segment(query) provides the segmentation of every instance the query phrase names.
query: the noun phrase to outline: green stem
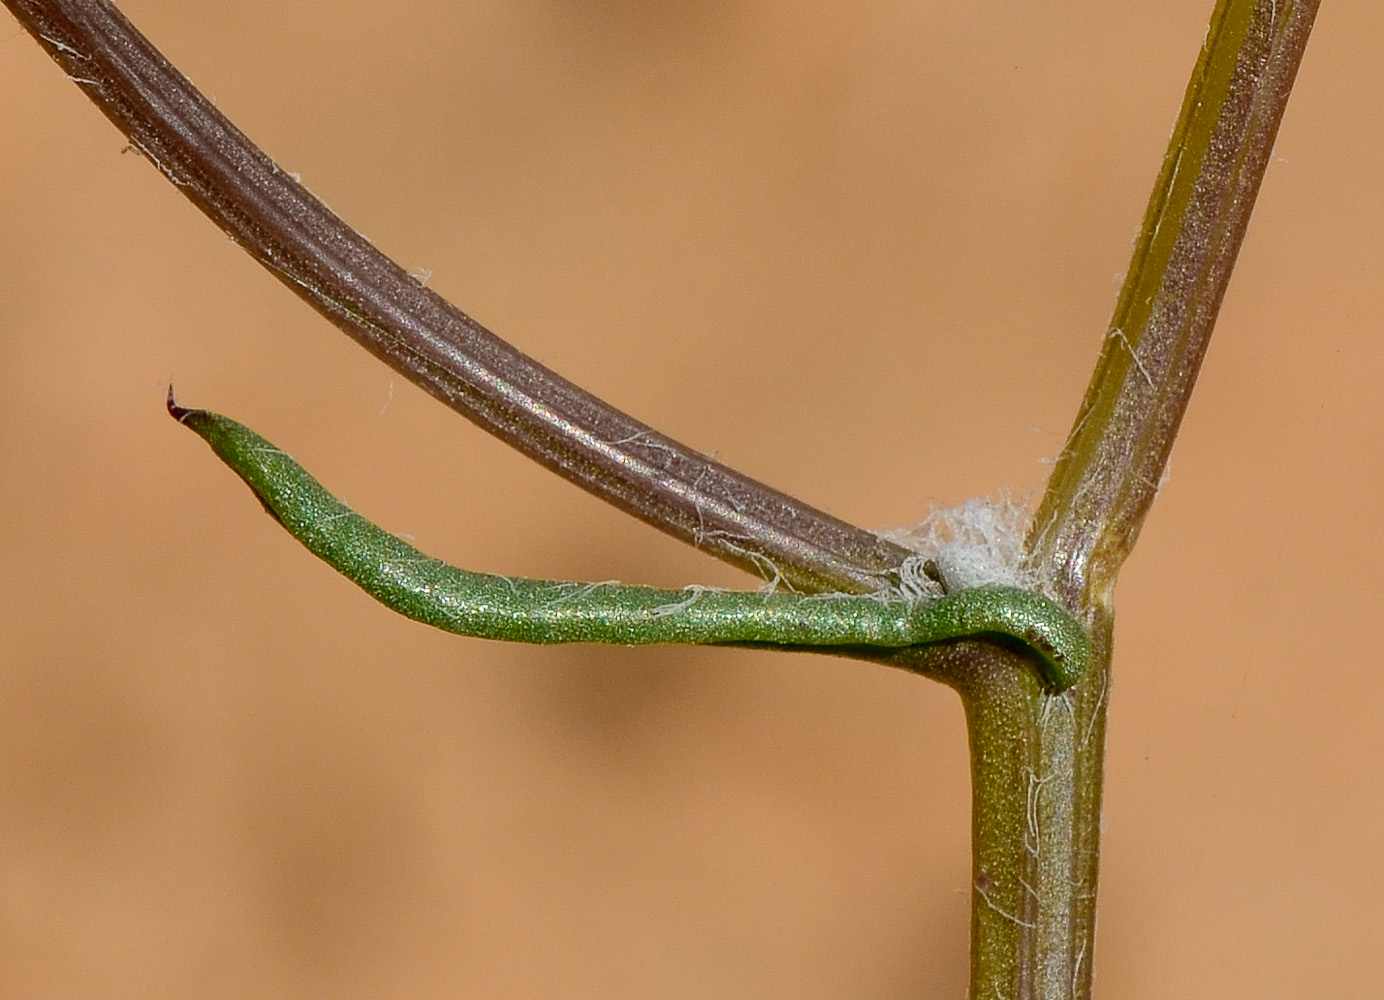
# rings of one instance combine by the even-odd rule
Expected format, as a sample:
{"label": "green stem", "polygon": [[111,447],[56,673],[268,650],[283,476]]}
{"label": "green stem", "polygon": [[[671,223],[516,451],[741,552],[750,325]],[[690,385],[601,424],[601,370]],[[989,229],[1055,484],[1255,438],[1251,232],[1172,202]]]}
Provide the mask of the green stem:
{"label": "green stem", "polygon": [[[1028,670],[1017,669],[1013,656],[992,648],[974,651],[957,683],[966,709],[971,746],[973,787],[972,950],[971,997],[1067,998],[1089,995],[1098,871],[1100,797],[1107,671],[1101,671],[1101,684],[1082,684],[1064,696],[1045,691]],[[1109,664],[1110,634],[1108,629],[1092,637],[1097,660]]]}
{"label": "green stem", "polygon": [[993,650],[954,680],[967,709],[973,762],[974,879],[971,998],[1088,998],[1091,991],[1107,700],[1112,646],[1114,583],[1152,502],[1201,364],[1316,11],[1317,0],[1221,0],[1216,8],[1144,222],[1143,230],[1090,387],[1039,510],[1028,544],[1030,562],[1053,593],[1086,625],[1093,645],[1092,663],[1082,682],[1060,696],[1046,692],[1010,657]]}

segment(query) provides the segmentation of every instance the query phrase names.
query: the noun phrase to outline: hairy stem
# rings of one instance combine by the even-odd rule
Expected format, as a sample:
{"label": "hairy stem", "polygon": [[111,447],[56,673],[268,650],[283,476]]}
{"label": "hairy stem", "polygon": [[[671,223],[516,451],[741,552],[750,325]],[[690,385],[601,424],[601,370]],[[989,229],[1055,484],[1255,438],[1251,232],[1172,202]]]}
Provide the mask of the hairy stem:
{"label": "hairy stem", "polygon": [[1152,502],[1194,385],[1315,14],[1317,0],[1219,0],[1193,75],[1095,373],[1028,539],[1029,558],[1050,591],[1084,620],[1093,644],[1092,666],[1082,682],[1060,696],[1044,692],[1011,662],[968,672],[955,679],[967,708],[972,743],[974,871],[971,998],[1088,998],[1091,991],[1106,714],[1112,648],[1114,583]]}

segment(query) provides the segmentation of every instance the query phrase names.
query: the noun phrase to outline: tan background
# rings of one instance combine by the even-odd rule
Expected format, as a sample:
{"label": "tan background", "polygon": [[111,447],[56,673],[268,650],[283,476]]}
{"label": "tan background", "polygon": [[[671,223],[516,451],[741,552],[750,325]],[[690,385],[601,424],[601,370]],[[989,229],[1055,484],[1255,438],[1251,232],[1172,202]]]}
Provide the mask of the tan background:
{"label": "tan background", "polygon": [[[162,413],[168,377],[186,402],[231,412],[282,444],[365,513],[464,566],[518,574],[740,585],[743,576],[617,515],[511,453],[380,367],[249,261],[140,159],[5,14],[0,23],[0,995],[17,997],[958,998],[964,994],[969,803],[961,713],[952,693],[905,675],[843,661],[746,653],[511,648],[439,635],[382,611],[278,533],[235,479]],[[524,350],[660,428],[858,524],[892,526],[996,487],[1039,488],[1082,392],[1211,3],[1022,3],[538,0],[376,3],[127,1],[121,7],[251,135],[380,246]],[[1373,0],[1327,0],[1171,474],[1121,586],[1097,977],[1104,998],[1376,996],[1384,969],[1384,678],[1380,616],[1384,237],[1383,7]]]}

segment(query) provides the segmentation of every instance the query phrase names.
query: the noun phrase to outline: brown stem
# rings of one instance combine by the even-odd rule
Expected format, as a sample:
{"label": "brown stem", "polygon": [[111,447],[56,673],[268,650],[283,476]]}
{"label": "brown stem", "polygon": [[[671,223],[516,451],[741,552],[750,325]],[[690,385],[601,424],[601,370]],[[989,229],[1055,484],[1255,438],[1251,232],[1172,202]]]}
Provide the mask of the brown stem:
{"label": "brown stem", "polygon": [[297,294],[391,367],[488,431],[597,496],[659,528],[729,562],[800,589],[869,592],[887,586],[908,551],[721,465],[601,401],[513,348],[400,268],[333,213],[254,145],[148,42],[107,0],[4,0],[15,16],[110,119],[193,203]]}

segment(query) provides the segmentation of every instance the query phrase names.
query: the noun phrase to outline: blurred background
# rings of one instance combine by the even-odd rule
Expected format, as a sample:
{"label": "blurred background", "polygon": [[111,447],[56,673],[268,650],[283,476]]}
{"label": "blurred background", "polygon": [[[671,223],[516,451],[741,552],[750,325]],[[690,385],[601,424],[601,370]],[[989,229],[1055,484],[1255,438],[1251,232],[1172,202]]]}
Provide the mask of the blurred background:
{"label": "blurred background", "polygon": [[[279,532],[239,482],[162,409],[170,377],[182,401],[236,415],[288,450],[367,516],[468,568],[536,576],[752,586],[755,581],[612,511],[505,449],[368,357],[235,248],[143,161],[5,13],[0,25],[0,995],[19,997],[963,997],[966,977],[969,795],[963,720],[954,694],[915,677],[849,661],[751,652],[511,647],[439,634],[385,612]],[[121,9],[270,154],[397,260],[520,348],[658,428],[858,525],[893,528],[974,495],[1040,489],[1083,392],[1212,3],[1135,4],[574,0],[188,3],[128,0]],[[1384,244],[1379,3],[1326,2],[1163,493],[1120,582],[1096,989],[1105,997],[1373,995],[1384,969],[1384,681],[1379,606]]]}

